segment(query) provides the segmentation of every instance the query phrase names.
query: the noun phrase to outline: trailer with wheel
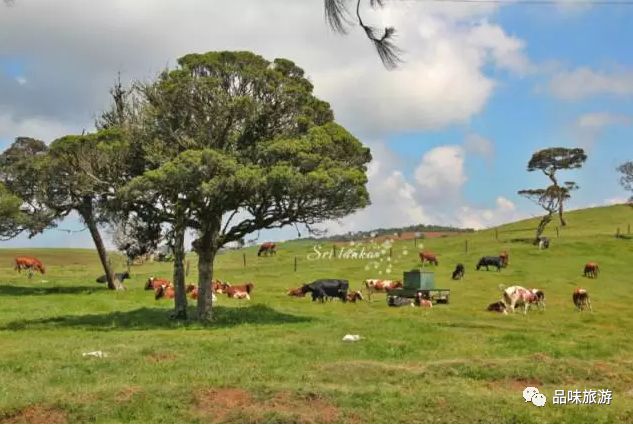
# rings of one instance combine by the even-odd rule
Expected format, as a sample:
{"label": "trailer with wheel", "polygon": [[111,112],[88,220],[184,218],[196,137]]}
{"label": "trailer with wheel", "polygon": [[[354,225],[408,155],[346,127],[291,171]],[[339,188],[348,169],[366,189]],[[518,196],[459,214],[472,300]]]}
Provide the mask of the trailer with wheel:
{"label": "trailer with wheel", "polygon": [[387,300],[389,304],[389,297],[415,298],[417,293],[421,293],[423,299],[427,299],[434,303],[444,304],[448,304],[450,300],[450,289],[443,289],[435,288],[434,277],[434,273],[422,271],[418,269],[414,269],[403,274],[403,287],[390,290],[387,293]]}

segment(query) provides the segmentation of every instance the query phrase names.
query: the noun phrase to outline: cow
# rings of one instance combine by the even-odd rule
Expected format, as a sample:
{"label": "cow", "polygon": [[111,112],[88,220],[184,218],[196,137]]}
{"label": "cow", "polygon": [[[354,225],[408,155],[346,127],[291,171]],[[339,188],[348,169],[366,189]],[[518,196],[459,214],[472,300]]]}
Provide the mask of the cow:
{"label": "cow", "polygon": [[533,304],[544,307],[544,293],[537,289],[527,289],[523,287],[514,285],[504,289],[503,294],[503,300],[502,300],[506,307],[506,311],[503,313],[507,314],[508,309],[514,313],[517,306],[523,305],[523,311],[526,315],[529,306]]}
{"label": "cow", "polygon": [[42,262],[38,259],[34,257],[26,256],[15,257],[15,269],[19,274],[23,270],[27,270],[29,279],[32,277],[33,271],[39,271],[42,275],[45,274],[45,268]]}
{"label": "cow", "polygon": [[589,295],[586,289],[580,288],[576,288],[573,294],[573,302],[578,311],[582,311],[586,308],[589,308],[590,312],[592,309]]}
{"label": "cow", "polygon": [[[186,289],[186,293],[188,293],[191,299],[195,299],[194,300],[198,298],[198,287],[193,285],[194,284],[189,284]],[[213,303],[215,303],[217,299],[217,298],[214,292],[212,290],[211,294],[211,298]]]}
{"label": "cow", "polygon": [[489,271],[489,266],[493,266],[497,268],[497,271],[501,271],[500,270],[503,266],[503,262],[501,258],[500,257],[488,256],[483,256],[479,261],[476,267],[476,270],[480,270],[480,268],[485,266],[487,271],[488,269]]}
{"label": "cow", "polygon": [[[115,273],[115,277],[119,282],[123,282],[126,279],[130,279],[130,275],[128,271],[121,273]],[[99,276],[96,280],[97,283],[105,283],[107,282],[106,275]]]}
{"label": "cow", "polygon": [[287,294],[288,296],[299,297],[303,297],[305,296],[305,292],[303,292],[301,287],[293,289],[288,289]]}
{"label": "cow", "polygon": [[432,301],[427,298],[424,297],[422,292],[418,291],[416,294],[413,305],[416,306],[424,308],[432,308]]}
{"label": "cow", "polygon": [[509,255],[507,251],[504,251],[499,254],[499,257],[502,261],[502,265],[504,268],[508,266],[509,262]]}
{"label": "cow", "polygon": [[146,290],[156,290],[158,287],[163,286],[172,286],[172,284],[170,280],[162,278],[150,277],[147,281],[144,288]]}
{"label": "cow", "polygon": [[355,292],[348,293],[346,297],[348,302],[356,303],[356,301],[362,301],[363,299],[363,297],[360,291],[353,291]]}
{"label": "cow", "polygon": [[487,311],[497,312],[507,314],[506,310],[507,310],[505,303],[502,301],[498,301],[494,303],[492,303],[487,307]]}
{"label": "cow", "polygon": [[599,267],[597,263],[593,262],[590,262],[585,265],[584,270],[584,276],[590,278],[597,278],[599,273]]}
{"label": "cow", "polygon": [[368,300],[371,301],[371,297],[372,293],[377,292],[386,292],[398,288],[402,288],[403,286],[401,281],[387,280],[372,279],[368,279],[364,281],[364,286],[366,291],[368,295]]}
{"label": "cow", "polygon": [[550,242],[549,238],[545,237],[540,237],[538,241],[539,249],[539,250],[548,249],[550,244]]}
{"label": "cow", "polygon": [[254,286],[252,283],[248,283],[240,285],[231,285],[227,283],[224,291],[229,298],[242,299],[246,299],[250,300],[250,294],[253,290]]}
{"label": "cow", "polygon": [[276,244],[271,242],[264,242],[259,248],[257,255],[260,256],[263,254],[272,255],[276,254]]}
{"label": "cow", "polygon": [[423,265],[428,262],[436,266],[438,265],[437,255],[429,251],[424,251],[419,253],[419,257]]}
{"label": "cow", "polygon": [[329,296],[330,297],[339,298],[342,302],[347,302],[347,294],[349,287],[349,283],[347,280],[333,279],[320,279],[311,283],[302,285],[302,292],[306,293],[311,291],[313,301],[319,300],[321,303],[325,302],[325,298]]}
{"label": "cow", "polygon": [[459,263],[456,266],[456,267],[452,274],[452,279],[455,280],[459,280],[463,278],[464,277],[465,269],[463,264]]}

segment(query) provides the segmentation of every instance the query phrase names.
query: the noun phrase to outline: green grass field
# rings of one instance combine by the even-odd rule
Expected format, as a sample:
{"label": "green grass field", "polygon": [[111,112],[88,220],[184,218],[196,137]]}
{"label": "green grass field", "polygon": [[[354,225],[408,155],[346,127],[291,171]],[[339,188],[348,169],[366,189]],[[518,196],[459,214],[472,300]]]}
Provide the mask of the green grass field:
{"label": "green grass field", "polygon": [[[414,241],[397,241],[392,248],[391,273],[386,273],[386,259],[376,268],[363,260],[307,260],[313,245],[304,241],[282,244],[276,257],[258,259],[255,248],[222,253],[216,261],[216,278],[233,282],[253,281],[256,287],[251,301],[231,300],[220,294],[214,323],[208,326],[169,321],[170,300],[155,301],[152,293],[141,289],[148,275],[171,277],[171,263],[155,263],[134,267],[125,292],[113,293],[94,281],[102,274],[95,251],[56,249],[0,249],[0,422],[390,422],[633,422],[632,268],[633,240],[614,238],[617,226],[626,233],[633,211],[624,205],[571,212],[557,239],[553,223],[545,233],[553,239],[550,250],[541,251],[520,239],[532,237],[535,219],[500,227],[496,241],[494,229],[473,234],[424,240],[424,247],[439,254],[440,266],[427,268],[436,272],[436,287],[452,289],[451,303],[428,310],[388,307],[381,293],[370,304],[312,303],[309,297],[294,300],[285,295],[286,289],[317,278],[345,278],[355,290],[365,278],[401,278],[403,271],[419,266]],[[500,298],[499,284],[542,288],[546,292],[547,311],[505,316],[484,311],[488,304]],[[552,406],[551,399],[555,389],[611,389],[614,395],[611,405]],[[12,270],[13,257],[27,253],[39,257],[47,266],[47,274],[29,279]],[[496,255],[504,249],[510,252],[510,266],[500,272],[473,271],[480,255]],[[589,290],[595,312],[575,312],[571,299],[573,289],[580,286]],[[537,386],[549,399],[543,409],[523,401],[521,392],[528,385]],[[595,281],[581,276],[586,261],[598,261],[602,273]],[[451,282],[450,273],[458,261],[467,266],[464,281]],[[347,344],[340,339],[347,333],[362,335],[362,341]],[[97,350],[109,353],[107,358],[82,357],[82,353]],[[196,258],[192,254],[189,280],[196,281]]]}

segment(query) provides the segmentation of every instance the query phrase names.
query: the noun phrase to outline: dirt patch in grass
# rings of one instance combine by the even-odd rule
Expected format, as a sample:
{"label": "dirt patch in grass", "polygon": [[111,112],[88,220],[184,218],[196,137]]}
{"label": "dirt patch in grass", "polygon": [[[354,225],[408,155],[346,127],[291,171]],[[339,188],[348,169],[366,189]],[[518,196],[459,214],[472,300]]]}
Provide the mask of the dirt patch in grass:
{"label": "dirt patch in grass", "polygon": [[527,387],[540,387],[543,383],[542,381],[535,379],[502,379],[500,380],[495,380],[487,382],[487,386],[492,389],[497,390],[504,390],[521,391]]}
{"label": "dirt patch in grass", "polygon": [[39,424],[60,424],[69,422],[67,415],[64,411],[53,407],[47,406],[34,405],[25,408],[19,412],[15,414],[1,418],[0,423],[16,423]]}
{"label": "dirt patch in grass", "polygon": [[[296,394],[289,392],[278,392],[271,396],[264,398],[256,398],[249,392],[243,389],[235,388],[225,388],[206,391],[197,397],[195,403],[195,412],[206,422],[225,423],[229,422],[256,423],[284,422],[289,423],[332,423],[341,422],[342,418],[338,408],[317,394],[312,393],[305,395]],[[346,418],[347,423],[351,421],[356,418]]]}
{"label": "dirt patch in grass", "polygon": [[120,390],[115,396],[115,402],[129,402],[137,394],[142,393],[142,388],[137,386],[131,386],[129,387],[125,387]]}
{"label": "dirt patch in grass", "polygon": [[150,361],[155,363],[168,362],[173,361],[178,357],[174,354],[170,353],[151,353],[151,354],[144,356]]}

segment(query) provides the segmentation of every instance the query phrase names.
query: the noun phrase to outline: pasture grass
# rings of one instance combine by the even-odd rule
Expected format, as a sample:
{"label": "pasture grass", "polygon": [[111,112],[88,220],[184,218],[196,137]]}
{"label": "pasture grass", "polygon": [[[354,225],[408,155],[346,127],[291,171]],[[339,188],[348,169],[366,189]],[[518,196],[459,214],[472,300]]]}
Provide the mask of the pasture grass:
{"label": "pasture grass", "polygon": [[[440,265],[424,268],[436,272],[436,287],[452,289],[451,303],[426,310],[387,307],[384,294],[376,294],[370,304],[312,303],[309,297],[295,300],[285,295],[287,289],[318,278],[345,278],[355,290],[365,278],[401,278],[403,271],[419,266],[414,241],[397,241],[392,248],[392,272],[386,274],[386,259],[376,268],[362,260],[307,260],[314,243],[301,241],[282,243],[276,256],[258,258],[255,247],[222,253],[216,260],[216,277],[236,283],[250,281],[256,284],[252,301],[231,300],[220,294],[213,324],[169,321],[170,300],[155,301],[151,292],[141,289],[149,275],[171,277],[171,263],[156,263],[133,267],[126,292],[110,292],[94,280],[102,274],[95,251],[72,249],[1,249],[0,259],[0,422],[109,422],[405,422],[630,423],[633,419],[633,360],[631,276],[632,240],[614,238],[616,227],[625,233],[633,212],[625,206],[614,206],[567,213],[569,224],[556,239],[554,224],[548,230],[552,247],[542,252],[526,242],[510,242],[532,237],[535,219],[516,223],[493,230],[421,241],[424,247],[439,254]],[[499,284],[542,288],[546,295],[547,311],[505,316],[484,311],[486,306],[500,298]],[[612,389],[612,405],[552,406],[554,389],[591,389]],[[35,255],[47,265],[47,274],[30,279],[13,271],[12,259],[21,254]],[[479,256],[510,252],[510,266],[500,272],[473,271]],[[575,312],[570,296],[576,286],[590,290],[594,314]],[[549,401],[543,409],[524,402],[520,393],[528,385],[537,386]],[[597,280],[583,278],[581,270],[587,261],[598,261],[602,272]],[[465,279],[454,283],[449,277],[457,261],[467,266]],[[362,341],[347,344],[340,340],[347,333],[362,335]],[[104,358],[82,357],[82,353],[99,349],[109,354]],[[195,281],[197,258],[191,253],[189,281]],[[113,258],[119,272],[124,267],[121,257]]]}

